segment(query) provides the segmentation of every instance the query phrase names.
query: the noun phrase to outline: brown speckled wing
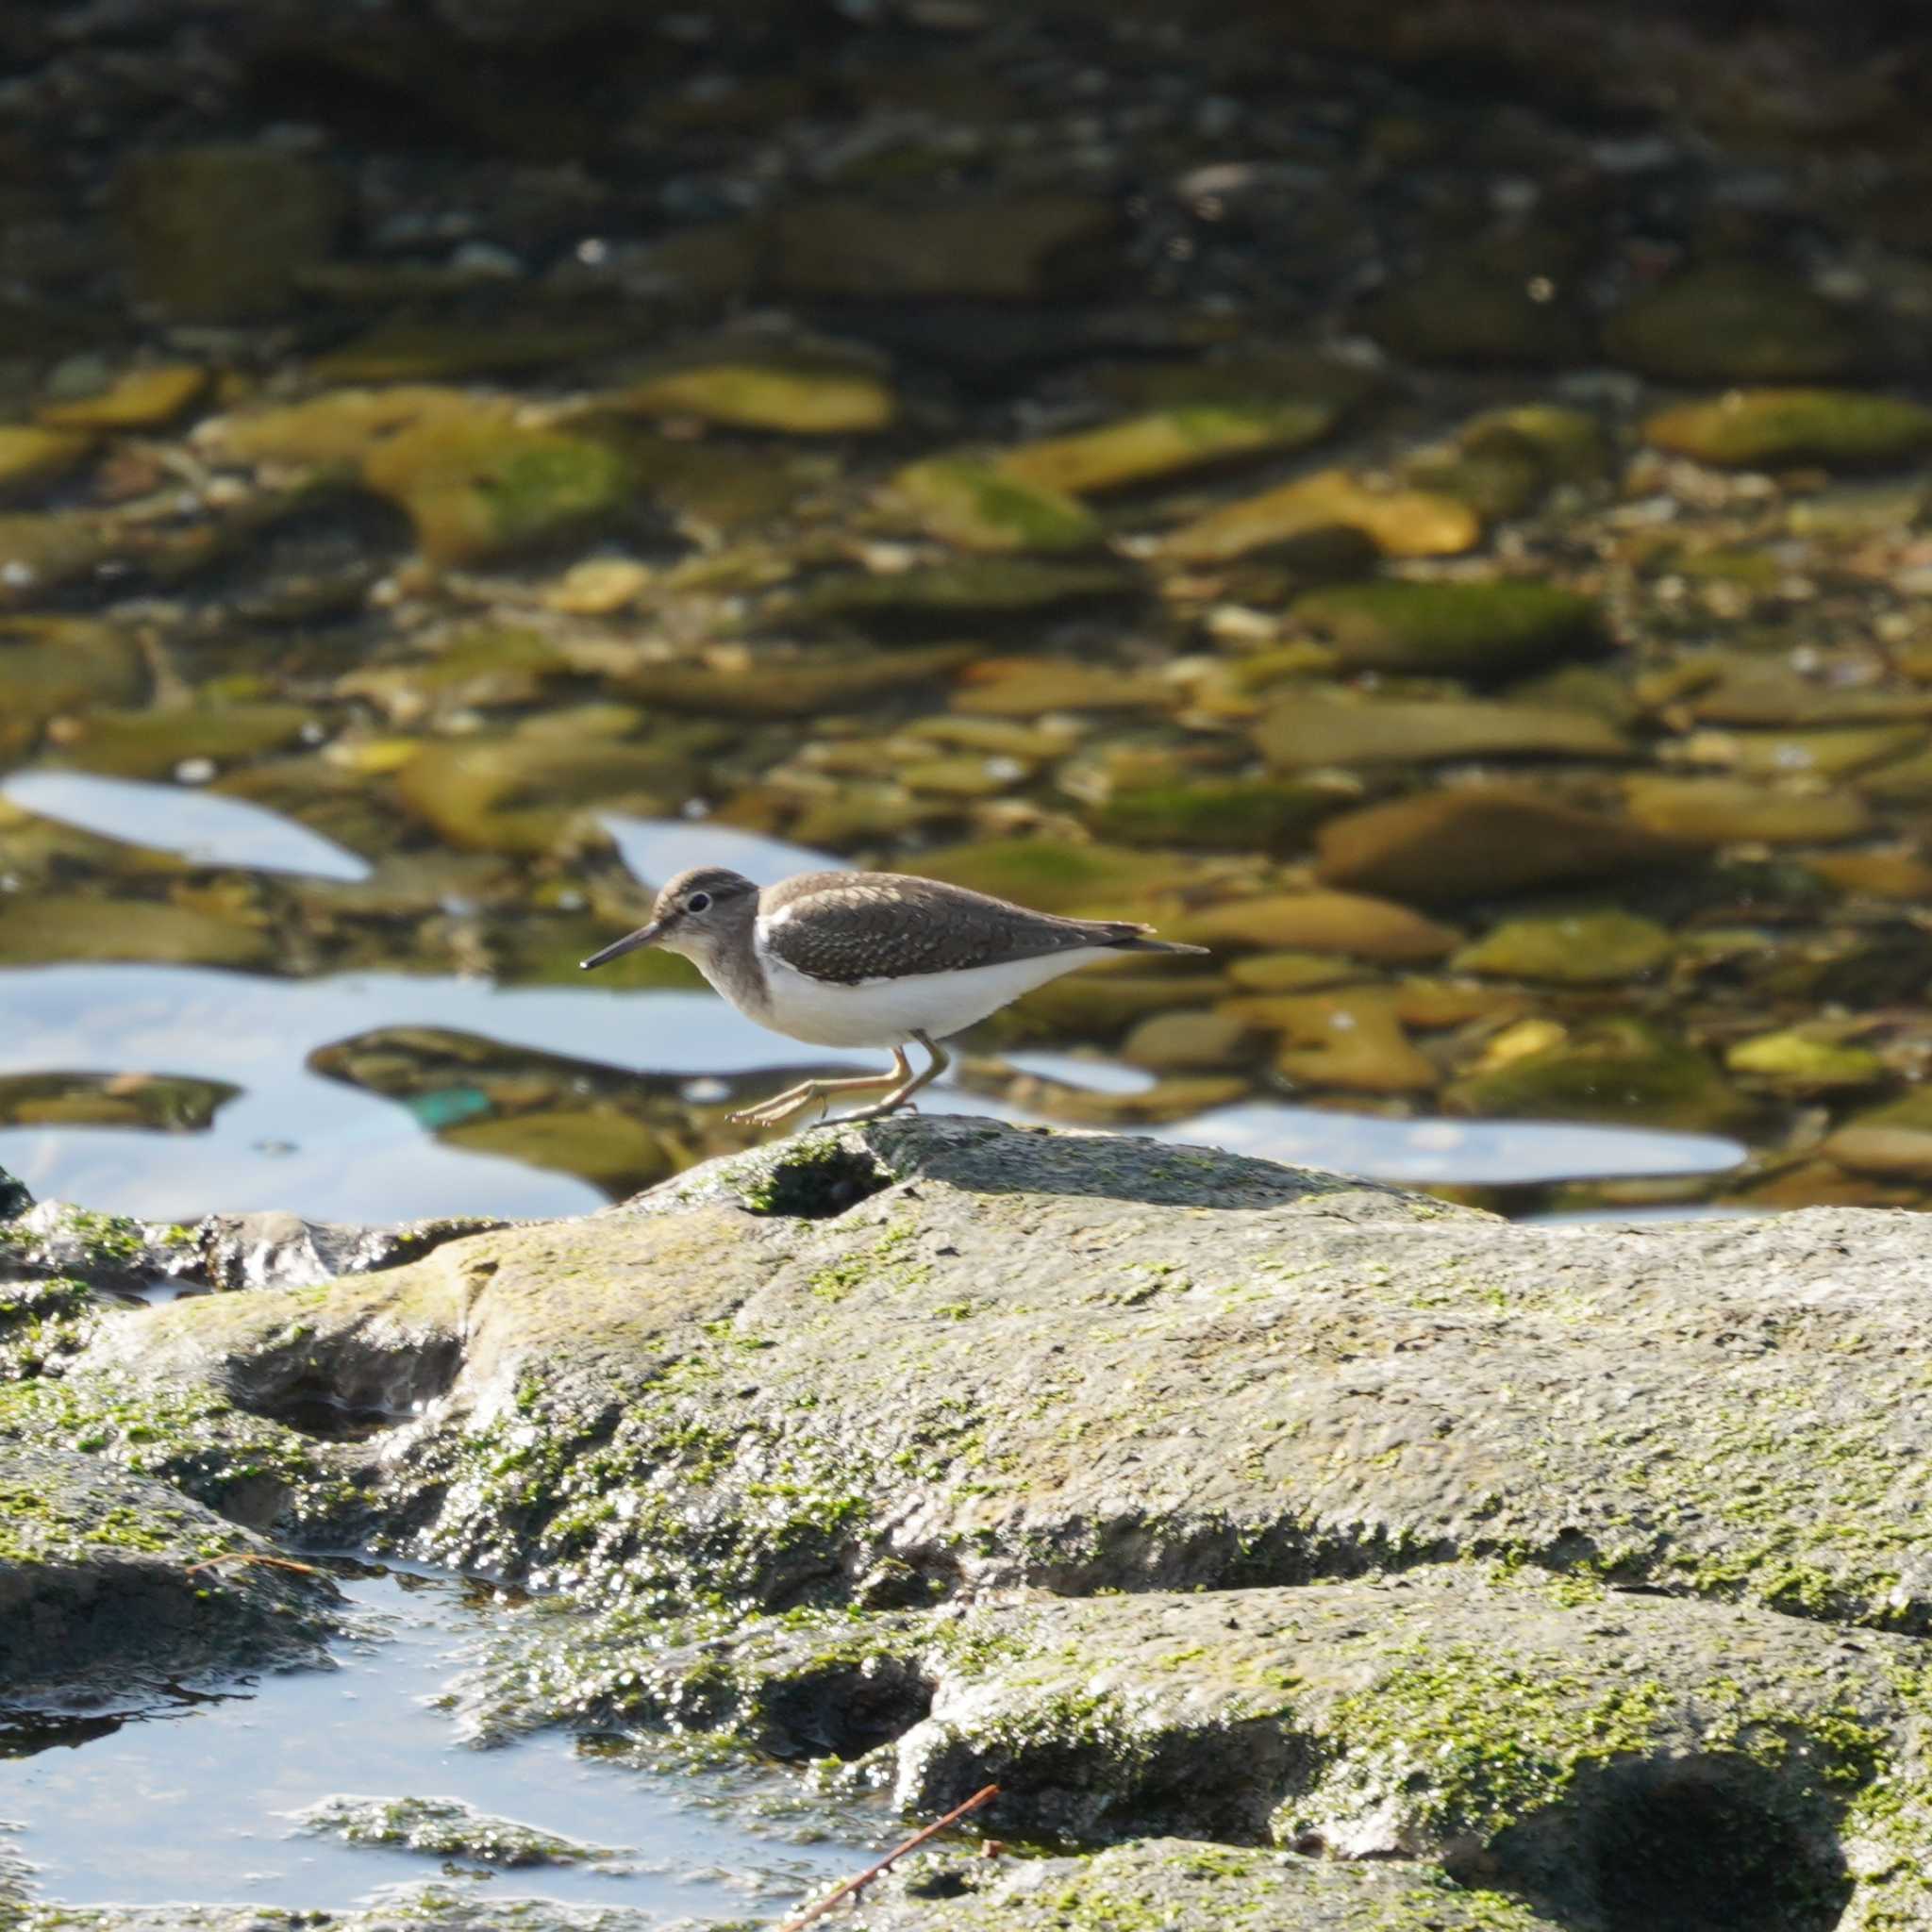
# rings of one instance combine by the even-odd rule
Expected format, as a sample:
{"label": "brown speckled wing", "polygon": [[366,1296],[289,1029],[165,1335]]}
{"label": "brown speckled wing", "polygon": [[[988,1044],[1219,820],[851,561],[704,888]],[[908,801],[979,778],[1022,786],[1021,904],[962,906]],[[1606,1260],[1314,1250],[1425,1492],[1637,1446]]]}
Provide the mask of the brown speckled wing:
{"label": "brown speckled wing", "polygon": [[989,896],[937,882],[895,874],[801,874],[763,892],[759,908],[767,945],[783,962],[816,979],[847,986],[870,979],[951,972],[1090,947],[1128,944],[1143,928],[1124,924],[1068,920],[1028,910]]}

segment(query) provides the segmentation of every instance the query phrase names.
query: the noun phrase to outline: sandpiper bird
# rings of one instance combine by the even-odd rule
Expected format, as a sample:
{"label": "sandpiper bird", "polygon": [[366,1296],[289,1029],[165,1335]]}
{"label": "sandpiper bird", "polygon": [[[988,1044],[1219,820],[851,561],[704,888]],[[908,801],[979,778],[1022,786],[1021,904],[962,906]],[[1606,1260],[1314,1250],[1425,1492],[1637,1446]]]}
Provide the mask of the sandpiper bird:
{"label": "sandpiper bird", "polygon": [[[713,988],[747,1017],[770,1029],[818,1046],[891,1048],[892,1071],[874,1076],[808,1080],[729,1119],[767,1126],[831,1096],[884,1091],[873,1105],[840,1117],[849,1122],[874,1119],[905,1107],[950,1064],[937,1044],[1054,977],[1118,953],[1203,953],[1207,948],[1158,940],[1145,925],[1125,922],[1075,920],[1040,913],[986,894],[918,877],[884,873],[807,873],[763,889],[728,868],[701,867],[684,871],[661,888],[649,923],[580,963],[586,971],[654,943],[690,958]],[[932,1058],[916,1074],[904,1048],[916,1041]]]}

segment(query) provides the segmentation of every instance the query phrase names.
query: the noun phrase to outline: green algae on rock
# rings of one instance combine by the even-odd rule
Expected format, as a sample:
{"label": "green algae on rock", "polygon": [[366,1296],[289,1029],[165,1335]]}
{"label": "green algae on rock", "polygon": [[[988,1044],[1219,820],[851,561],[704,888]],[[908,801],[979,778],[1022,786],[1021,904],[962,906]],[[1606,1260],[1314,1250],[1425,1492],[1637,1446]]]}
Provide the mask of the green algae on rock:
{"label": "green algae on rock", "polygon": [[1826,1022],[1757,1035],[1738,1041],[1725,1051],[1725,1065],[1729,1071],[1761,1079],[1778,1090],[1807,1094],[1871,1087],[1886,1078],[1890,1070],[1879,1055],[1843,1037],[1844,1029]]}
{"label": "green algae on rock", "polygon": [[1631,1016],[1596,1020],[1545,1047],[1476,1072],[1446,1090],[1442,1099],[1451,1111],[1473,1116],[1641,1124],[1688,1132],[1718,1131],[1743,1126],[1754,1111],[1753,1104],[1736,1091],[1708,1056],[1662,1027]]}
{"label": "green algae on rock", "polygon": [[1847,310],[1784,273],[1747,262],[1713,262],[1691,267],[1639,298],[1612,317],[1605,331],[1605,346],[1613,359],[1646,375],[1669,381],[1761,383],[1824,378],[1845,374],[1859,357],[1860,336]]}
{"label": "green algae on rock", "polygon": [[1652,920],[1613,908],[1563,915],[1506,921],[1455,956],[1451,963],[1457,971],[1570,984],[1613,984],[1653,973],[1670,958],[1674,945],[1670,932]]}
{"label": "green algae on rock", "polygon": [[593,1845],[479,1812],[458,1799],[415,1797],[382,1798],[337,1796],[324,1800],[294,1815],[299,1828],[312,1835],[340,1838],[348,1844],[395,1848],[515,1870],[608,1860],[624,1855],[618,1850]]}
{"label": "green algae on rock", "polygon": [[1524,674],[1559,658],[1592,652],[1602,646],[1602,620],[1594,599],[1555,585],[1515,580],[1464,583],[1392,579],[1370,584],[1340,586],[1306,593],[1292,605],[1292,617],[1336,645],[1343,669],[1493,678]]}
{"label": "green algae on rock", "polygon": [[1484,783],[1441,789],[1329,819],[1317,830],[1318,872],[1332,886],[1430,905],[1451,905],[1536,887],[1694,864],[1702,855],[1696,844],[1636,823],[1586,810],[1522,786]]}
{"label": "green algae on rock", "polygon": [[1128,842],[1254,851],[1289,851],[1300,845],[1312,825],[1353,801],[1349,790],[1311,780],[1254,778],[1185,781],[1124,788],[1112,793],[1092,813],[1093,827],[1102,837]]}
{"label": "green algae on rock", "polygon": [[91,437],[57,429],[25,425],[0,425],[0,497],[29,491],[58,478],[77,466],[94,447]]}
{"label": "green algae on rock", "polygon": [[1019,483],[1075,497],[1145,484],[1241,458],[1300,447],[1326,434],[1339,414],[1335,407],[1312,401],[1241,406],[1203,404],[1171,408],[1012,449],[997,458],[1000,471]]}
{"label": "green algae on rock", "polygon": [[695,359],[636,381],[607,400],[611,407],[632,414],[692,418],[724,427],[812,436],[874,432],[890,427],[898,410],[892,389],[875,374],[853,366],[720,357],[716,359]]}
{"label": "green algae on rock", "polygon": [[1091,548],[1101,540],[1102,526],[1091,511],[1065,491],[1012,475],[991,458],[934,456],[905,467],[891,480],[885,498],[889,508],[907,516],[929,536],[960,548],[977,551],[1061,551]]}
{"label": "green algae on rock", "polygon": [[1657,447],[1714,465],[1760,467],[1816,462],[1827,465],[1857,466],[1905,462],[1932,444],[1932,410],[1917,403],[1857,391],[1811,389],[1736,390],[1711,401],[1680,405],[1649,417],[1642,425],[1643,439]]}

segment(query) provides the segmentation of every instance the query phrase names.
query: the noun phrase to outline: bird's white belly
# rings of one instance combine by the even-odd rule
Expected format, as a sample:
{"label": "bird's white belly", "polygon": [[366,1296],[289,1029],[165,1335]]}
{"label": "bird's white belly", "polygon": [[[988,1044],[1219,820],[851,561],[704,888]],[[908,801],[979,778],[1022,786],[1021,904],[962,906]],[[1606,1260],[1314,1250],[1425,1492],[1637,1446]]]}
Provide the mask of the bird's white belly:
{"label": "bird's white belly", "polygon": [[769,1012],[749,1014],[768,1026],[808,1043],[829,1046],[892,1046],[921,1032],[939,1040],[964,1029],[1027,991],[1074,969],[1113,954],[1109,948],[1092,947],[993,965],[845,985],[817,980],[788,965],[759,944],[770,999]]}

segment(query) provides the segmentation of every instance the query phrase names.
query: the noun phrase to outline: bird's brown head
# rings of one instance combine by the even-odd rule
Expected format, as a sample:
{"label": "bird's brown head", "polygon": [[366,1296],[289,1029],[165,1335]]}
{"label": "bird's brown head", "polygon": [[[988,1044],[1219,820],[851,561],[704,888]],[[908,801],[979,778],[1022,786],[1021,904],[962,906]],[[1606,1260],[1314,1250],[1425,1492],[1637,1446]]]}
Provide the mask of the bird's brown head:
{"label": "bird's brown head", "polygon": [[649,923],[579,963],[583,970],[592,969],[640,948],[655,944],[702,962],[718,945],[727,942],[756,916],[759,887],[742,875],[724,867],[696,867],[677,874],[660,889]]}

